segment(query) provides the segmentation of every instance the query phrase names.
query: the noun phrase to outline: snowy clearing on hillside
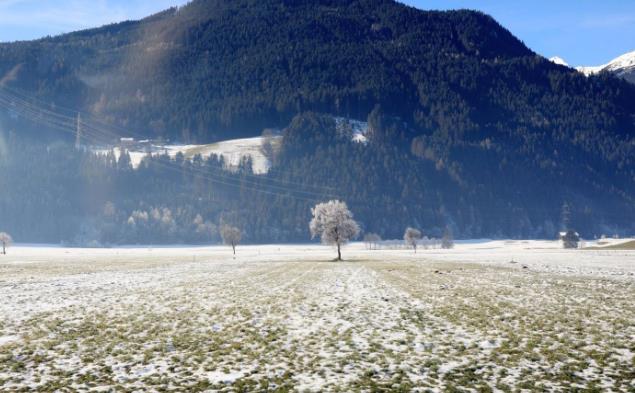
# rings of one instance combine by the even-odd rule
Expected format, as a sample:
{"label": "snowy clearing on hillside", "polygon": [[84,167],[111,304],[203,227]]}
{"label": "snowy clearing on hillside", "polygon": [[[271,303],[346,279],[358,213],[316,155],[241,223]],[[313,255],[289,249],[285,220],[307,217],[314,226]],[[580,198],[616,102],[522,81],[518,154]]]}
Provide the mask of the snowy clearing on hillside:
{"label": "snowy clearing on hillside", "polygon": [[[246,138],[223,141],[212,144],[202,145],[153,145],[146,149],[141,149],[127,148],[133,168],[138,168],[142,161],[148,154],[157,155],[166,154],[173,158],[179,153],[183,154],[186,159],[191,159],[199,153],[203,158],[208,158],[213,154],[218,156],[222,156],[225,161],[227,170],[236,170],[242,159],[246,157],[251,157],[253,164],[253,170],[255,174],[262,174],[267,173],[270,167],[270,163],[261,150],[263,137],[255,137],[253,138]],[[121,152],[120,146],[113,149],[116,158],[118,159]],[[110,150],[104,149],[97,149],[96,152],[105,154]],[[275,143],[280,141],[281,136],[273,136],[272,138]]]}
{"label": "snowy clearing on hillside", "polygon": [[[223,157],[227,171],[235,171],[244,157],[251,157],[254,173],[260,175],[268,172],[271,164],[261,151],[263,137],[234,139],[203,145],[166,145],[152,144],[141,147],[134,144],[125,148],[130,156],[130,160],[133,168],[138,168],[144,158],[150,154],[154,156],[162,154],[166,154],[173,158],[180,153],[189,161],[198,154],[203,158],[208,158],[213,154]],[[355,142],[362,143],[368,143],[368,123],[343,117],[334,117],[335,122],[338,132],[345,134]],[[114,147],[110,148],[94,148],[95,153],[106,154],[112,150],[117,160],[121,154],[122,147]],[[282,143],[282,135],[272,135],[271,141],[274,145]]]}
{"label": "snowy clearing on hillside", "polygon": [[363,244],[353,244],[343,250],[344,262],[328,262],[335,256],[332,248],[315,245],[241,246],[234,260],[229,247],[173,248],[71,249],[44,247],[14,247],[0,262],[0,390],[207,391],[293,390],[298,391],[446,391],[456,389],[491,391],[588,389],[622,391],[635,390],[635,251],[559,249],[557,242],[517,241],[460,241],[453,250],[365,250]]}
{"label": "snowy clearing on hillside", "polygon": [[[125,148],[129,153],[133,168],[138,168],[142,161],[148,154],[157,155],[166,154],[173,158],[180,153],[184,155],[185,159],[191,159],[199,153],[203,159],[213,155],[222,156],[225,161],[227,170],[232,171],[236,170],[243,158],[251,157],[254,174],[265,174],[269,171],[271,163],[264,155],[261,148],[264,137],[252,137],[222,141],[217,143],[200,145],[162,145],[154,144],[144,147],[133,146]],[[346,135],[354,141],[360,143],[367,143],[368,123],[341,117],[335,117],[336,127],[339,132]],[[270,137],[273,144],[280,144],[282,139],[282,135],[275,135]],[[122,148],[113,146],[112,150],[117,160],[120,156]],[[97,148],[93,150],[100,154],[107,154],[111,149]]]}

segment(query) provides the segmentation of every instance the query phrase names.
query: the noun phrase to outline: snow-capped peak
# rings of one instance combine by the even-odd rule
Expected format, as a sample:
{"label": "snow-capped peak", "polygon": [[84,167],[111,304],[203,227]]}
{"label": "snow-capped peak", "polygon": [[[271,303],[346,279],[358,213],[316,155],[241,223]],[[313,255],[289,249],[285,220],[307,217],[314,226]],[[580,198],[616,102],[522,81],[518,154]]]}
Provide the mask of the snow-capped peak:
{"label": "snow-capped peak", "polygon": [[569,65],[565,60],[560,57],[556,56],[555,56],[548,59],[552,62],[559,65],[565,66],[569,66]]}
{"label": "snow-capped peak", "polygon": [[607,64],[606,69],[610,71],[616,71],[628,69],[631,69],[635,67],[635,51],[630,52],[618,57]]}
{"label": "snow-capped peak", "polygon": [[632,51],[618,57],[603,65],[597,66],[582,66],[576,67],[577,70],[583,73],[588,76],[594,74],[598,73],[602,71],[609,71],[615,73],[619,75],[623,73],[635,70],[635,51]]}

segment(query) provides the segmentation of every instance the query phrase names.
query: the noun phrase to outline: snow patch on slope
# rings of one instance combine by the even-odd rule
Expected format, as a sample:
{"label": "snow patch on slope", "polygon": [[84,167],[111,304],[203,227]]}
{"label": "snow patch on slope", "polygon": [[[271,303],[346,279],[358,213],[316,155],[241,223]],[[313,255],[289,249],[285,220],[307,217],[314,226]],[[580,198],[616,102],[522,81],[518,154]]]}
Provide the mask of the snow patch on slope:
{"label": "snow patch on slope", "polygon": [[348,135],[354,142],[363,143],[368,143],[368,123],[343,117],[335,117],[334,119],[336,123],[336,128],[338,132],[344,135]]}
{"label": "snow patch on slope", "polygon": [[586,76],[588,76],[596,74],[602,71],[604,67],[605,66],[579,66],[574,68],[576,69],[576,70],[582,73]]}
{"label": "snow patch on slope", "polygon": [[565,66],[569,66],[569,65],[565,60],[560,57],[556,56],[555,56],[548,59],[552,62],[556,64]]}
{"label": "snow patch on slope", "polygon": [[[186,158],[190,159],[199,153],[204,159],[212,155],[222,156],[226,163],[228,169],[236,169],[239,165],[242,159],[246,157],[251,157],[253,164],[253,171],[257,174],[263,174],[268,172],[270,168],[270,162],[263,154],[261,150],[263,137],[255,137],[251,138],[246,138],[223,141],[217,143],[205,145],[191,145],[181,148],[174,146],[169,148],[169,154],[177,155],[179,151],[184,154]],[[280,141],[281,135],[272,137],[274,141]]]}
{"label": "snow patch on slope", "polygon": [[[225,161],[226,169],[231,171],[237,169],[242,159],[251,156],[254,174],[262,174],[267,173],[270,167],[270,162],[262,153],[261,148],[263,137],[255,137],[253,138],[247,138],[228,140],[206,145],[151,145],[148,149],[134,148],[127,148],[133,168],[138,168],[144,158],[150,155],[154,156],[166,154],[172,158],[176,157],[180,153],[184,155],[185,159],[191,160],[199,153],[203,159],[208,158],[212,155],[222,156]],[[116,147],[112,149],[117,160],[121,153],[121,147]],[[107,154],[111,149],[99,149],[95,152],[102,154]],[[279,141],[281,136],[273,136],[273,141]]]}
{"label": "snow patch on slope", "polygon": [[[242,159],[251,156],[254,174],[265,174],[269,171],[271,164],[261,151],[263,136],[228,140],[211,144],[195,145],[181,145],[177,144],[167,145],[154,144],[144,147],[129,147],[125,148],[130,157],[133,168],[137,169],[148,154],[154,156],[166,154],[172,158],[181,153],[186,159],[190,160],[199,154],[205,159],[212,155],[223,156],[227,170],[232,171],[237,169]],[[342,135],[348,136],[352,141],[364,144],[368,142],[368,123],[343,117],[334,117],[337,131]],[[94,149],[97,154],[107,154],[112,150],[117,160],[121,156],[122,147]],[[281,143],[282,135],[275,135],[270,137],[274,145]]]}

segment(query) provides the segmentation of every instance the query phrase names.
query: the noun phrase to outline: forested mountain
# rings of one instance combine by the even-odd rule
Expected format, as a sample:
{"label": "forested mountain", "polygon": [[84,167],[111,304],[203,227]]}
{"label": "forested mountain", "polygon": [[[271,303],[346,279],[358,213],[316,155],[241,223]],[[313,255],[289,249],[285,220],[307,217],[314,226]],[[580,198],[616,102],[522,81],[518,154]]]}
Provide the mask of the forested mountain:
{"label": "forested mountain", "polygon": [[[51,109],[75,108],[98,117],[114,129],[186,143],[259,135],[266,127],[285,129],[282,145],[267,176],[253,177],[245,167],[241,173],[221,175],[229,185],[218,182],[218,164],[211,160],[167,162],[167,157],[151,159],[139,171],[107,158],[40,141],[48,127],[37,125],[37,113],[17,114],[11,110],[11,96],[1,96],[3,145],[5,154],[0,197],[0,222],[23,237],[40,232],[33,240],[68,240],[89,227],[104,242],[194,241],[197,225],[228,220],[248,228],[248,241],[286,241],[307,239],[308,208],[317,200],[334,197],[347,200],[366,230],[397,238],[408,224],[436,234],[449,225],[458,237],[504,236],[551,237],[561,225],[560,209],[565,203],[571,207],[572,220],[586,237],[606,231],[629,233],[635,230],[635,86],[608,74],[587,77],[535,54],[488,15],[473,11],[424,12],[390,0],[196,0],[183,8],[169,10],[137,22],[128,22],[35,41],[0,44],[0,93],[6,88]],[[168,235],[126,231],[133,215],[163,218],[164,208],[184,220]],[[332,116],[369,121],[369,143],[355,143],[337,133]],[[169,175],[168,167],[179,167],[180,176]],[[63,216],[68,227],[55,224]]]}

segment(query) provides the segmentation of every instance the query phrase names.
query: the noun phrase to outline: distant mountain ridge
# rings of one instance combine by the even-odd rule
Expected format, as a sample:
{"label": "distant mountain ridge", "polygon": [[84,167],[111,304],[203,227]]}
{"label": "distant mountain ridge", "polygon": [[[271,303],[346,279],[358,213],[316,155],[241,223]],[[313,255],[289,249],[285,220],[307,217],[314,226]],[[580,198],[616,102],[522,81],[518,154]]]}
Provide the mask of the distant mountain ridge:
{"label": "distant mountain ridge", "polygon": [[635,50],[618,57],[603,65],[594,67],[577,67],[577,69],[586,75],[599,73],[604,71],[612,73],[629,81],[630,82],[635,83]]}
{"label": "distant mountain ridge", "polygon": [[[601,72],[609,72],[630,82],[635,84],[635,50],[622,55],[612,60],[605,64],[597,66],[577,66],[575,69],[587,76],[597,74]],[[560,65],[569,66],[565,60],[557,56],[556,56],[549,59],[553,62]]]}

